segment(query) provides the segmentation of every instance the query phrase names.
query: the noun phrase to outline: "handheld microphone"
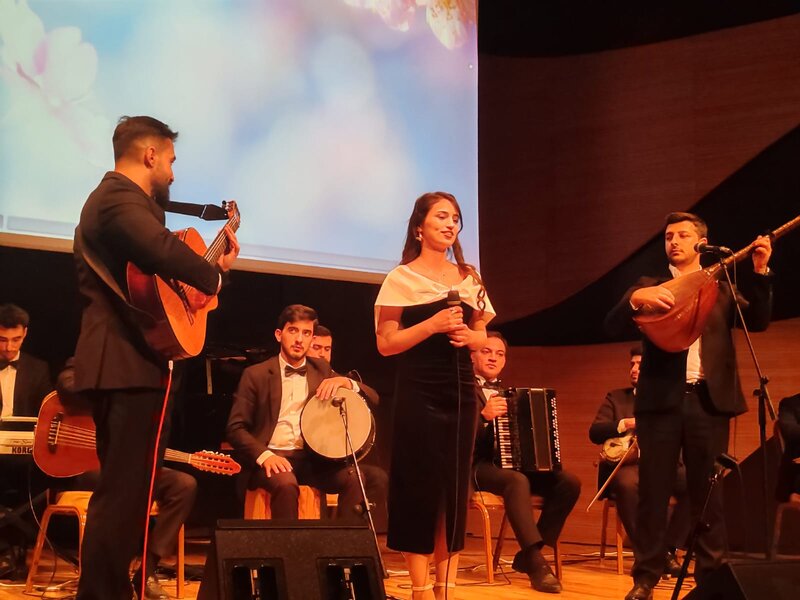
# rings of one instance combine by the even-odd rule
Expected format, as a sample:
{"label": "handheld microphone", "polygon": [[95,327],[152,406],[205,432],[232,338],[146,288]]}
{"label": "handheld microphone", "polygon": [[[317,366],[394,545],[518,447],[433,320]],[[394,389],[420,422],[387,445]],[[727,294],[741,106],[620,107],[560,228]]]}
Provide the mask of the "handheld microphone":
{"label": "handheld microphone", "polygon": [[453,307],[460,306],[461,302],[460,296],[458,290],[454,289],[450,289],[447,294],[446,303],[448,307]]}
{"label": "handheld microphone", "polygon": [[732,250],[724,246],[716,246],[701,242],[699,242],[694,246],[694,250],[699,253],[705,253],[712,254],[718,256],[729,256],[735,254]]}

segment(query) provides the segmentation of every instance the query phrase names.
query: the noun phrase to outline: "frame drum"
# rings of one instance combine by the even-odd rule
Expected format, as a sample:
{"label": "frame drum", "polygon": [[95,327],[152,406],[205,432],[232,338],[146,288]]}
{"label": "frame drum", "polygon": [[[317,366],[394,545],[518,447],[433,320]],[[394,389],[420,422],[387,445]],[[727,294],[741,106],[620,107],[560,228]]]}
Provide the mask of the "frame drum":
{"label": "frame drum", "polygon": [[[321,400],[315,396],[306,403],[300,416],[300,427],[306,446],[315,453],[326,458],[340,460],[345,459],[351,455],[347,440],[344,422],[346,418],[352,443],[359,459],[366,455],[373,445],[375,437],[375,425],[374,418],[364,398],[357,393],[341,386],[330,400]],[[341,407],[333,405],[341,400]]]}

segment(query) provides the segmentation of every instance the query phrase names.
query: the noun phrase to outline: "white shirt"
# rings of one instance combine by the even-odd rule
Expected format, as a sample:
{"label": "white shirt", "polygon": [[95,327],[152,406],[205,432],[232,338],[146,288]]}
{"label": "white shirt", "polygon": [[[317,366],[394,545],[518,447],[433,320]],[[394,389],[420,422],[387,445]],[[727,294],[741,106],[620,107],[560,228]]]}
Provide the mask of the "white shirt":
{"label": "white shirt", "polygon": [[[704,378],[700,355],[701,343],[702,335],[692,343],[688,350],[686,369],[686,381],[694,383]],[[669,264],[669,269],[674,278],[681,275],[680,270]]]}
{"label": "white shirt", "polygon": [[[17,369],[9,365],[4,369],[0,371],[0,398],[2,398],[2,413],[0,416],[2,418],[13,416],[14,404],[14,397],[15,385],[17,374]],[[12,361],[19,360],[21,354],[19,351]]]}

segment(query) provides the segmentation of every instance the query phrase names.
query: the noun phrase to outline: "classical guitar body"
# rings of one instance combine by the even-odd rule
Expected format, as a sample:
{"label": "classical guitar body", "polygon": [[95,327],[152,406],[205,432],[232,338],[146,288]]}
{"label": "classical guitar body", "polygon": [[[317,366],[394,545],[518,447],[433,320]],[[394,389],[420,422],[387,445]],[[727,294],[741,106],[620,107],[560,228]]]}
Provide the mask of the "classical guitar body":
{"label": "classical guitar body", "polygon": [[[135,307],[147,313],[152,317],[152,322],[142,325],[142,331],[149,346],[164,357],[171,359],[187,358],[198,355],[204,346],[208,312],[215,309],[218,304],[217,296],[213,296],[207,305],[196,311],[189,307],[185,293],[190,287],[177,281],[168,281],[156,275],[147,275],[130,262],[127,269],[127,280],[130,302]],[[174,233],[198,255],[203,255],[207,248],[199,233],[192,227]]]}
{"label": "classical guitar body", "polygon": [[[63,403],[55,390],[44,399],[39,414],[34,434],[33,457],[37,465],[44,473],[53,477],[70,477],[101,468],[96,453],[95,427],[89,404],[78,399]],[[199,470],[224,475],[232,475],[240,472],[241,466],[229,456],[217,452],[201,451],[190,453],[167,448],[163,460],[188,464]]]}
{"label": "classical guitar body", "polygon": [[[33,458],[39,468],[45,473],[54,477],[72,477],[87,471],[99,469],[99,463],[94,442],[94,423],[89,404],[79,400],[63,403],[55,391],[46,396],[40,409],[34,437]],[[92,431],[91,437],[86,437],[85,430]],[[71,439],[77,443],[64,443]]]}

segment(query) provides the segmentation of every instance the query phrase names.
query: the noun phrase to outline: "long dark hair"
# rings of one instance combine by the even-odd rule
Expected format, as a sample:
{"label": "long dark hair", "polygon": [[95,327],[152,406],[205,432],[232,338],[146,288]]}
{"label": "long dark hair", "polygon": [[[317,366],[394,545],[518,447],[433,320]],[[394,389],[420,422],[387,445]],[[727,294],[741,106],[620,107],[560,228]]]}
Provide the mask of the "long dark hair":
{"label": "long dark hair", "polygon": [[[415,202],[408,224],[407,232],[400,264],[405,265],[417,258],[421,252],[421,241],[418,237],[418,229],[422,227],[424,221],[434,204],[442,200],[448,200],[457,212],[459,219],[459,234],[463,227],[463,219],[460,207],[454,195],[446,192],[438,191],[422,194]],[[474,266],[465,261],[460,243],[457,236],[454,243],[448,250],[448,257],[453,259],[458,266],[460,271],[464,276],[470,275],[480,287],[477,297],[478,308],[482,313],[485,309],[485,301],[486,291],[481,278]]]}

